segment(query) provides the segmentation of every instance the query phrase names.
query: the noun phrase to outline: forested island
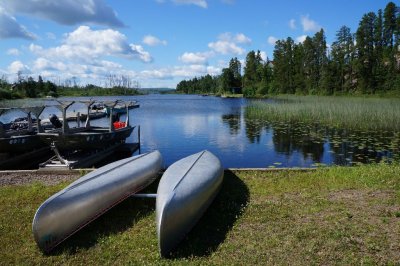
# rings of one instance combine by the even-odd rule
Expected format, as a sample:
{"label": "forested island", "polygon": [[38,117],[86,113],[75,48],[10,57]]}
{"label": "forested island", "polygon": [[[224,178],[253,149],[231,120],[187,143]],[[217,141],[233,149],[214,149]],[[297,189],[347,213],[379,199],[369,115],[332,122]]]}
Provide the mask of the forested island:
{"label": "forested island", "polygon": [[305,42],[296,43],[291,37],[276,42],[272,59],[263,60],[260,51],[251,51],[247,54],[244,64],[242,75],[241,71],[242,67],[240,61],[236,58],[231,59],[228,67],[223,69],[221,74],[217,76],[208,75],[181,81],[177,86],[177,91],[183,93],[222,94],[237,93],[238,87],[245,97],[262,97],[268,94],[330,95],[369,94],[400,96],[400,8],[390,1],[384,9],[364,14],[355,33],[347,26],[342,26],[336,33],[336,39],[328,49],[324,30],[322,29],[311,37],[306,37]]}

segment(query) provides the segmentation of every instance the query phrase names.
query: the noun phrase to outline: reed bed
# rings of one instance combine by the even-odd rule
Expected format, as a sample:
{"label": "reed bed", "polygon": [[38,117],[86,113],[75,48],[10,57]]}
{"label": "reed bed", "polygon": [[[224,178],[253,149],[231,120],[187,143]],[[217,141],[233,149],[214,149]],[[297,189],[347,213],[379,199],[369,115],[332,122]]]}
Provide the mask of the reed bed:
{"label": "reed bed", "polygon": [[280,96],[274,97],[275,102],[256,102],[248,106],[245,114],[247,118],[265,120],[269,122],[293,122],[314,123],[331,127],[362,130],[379,130],[400,131],[400,99],[369,98],[357,97],[296,96],[291,95],[289,96]]}

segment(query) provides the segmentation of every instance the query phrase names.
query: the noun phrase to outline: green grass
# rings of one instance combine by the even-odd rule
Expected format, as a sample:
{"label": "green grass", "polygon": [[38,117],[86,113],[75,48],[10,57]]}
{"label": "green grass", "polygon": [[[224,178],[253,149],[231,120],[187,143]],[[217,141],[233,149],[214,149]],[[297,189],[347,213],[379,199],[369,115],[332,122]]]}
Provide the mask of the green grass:
{"label": "green grass", "polygon": [[[400,263],[400,165],[373,164],[349,168],[337,167],[322,168],[304,172],[292,170],[278,171],[226,171],[221,191],[205,215],[169,259],[162,259],[158,256],[154,206],[154,200],[128,199],[108,212],[66,241],[49,255],[43,255],[36,246],[32,236],[31,223],[36,209],[48,197],[64,187],[67,183],[51,186],[40,184],[0,187],[0,240],[2,244],[0,251],[1,264],[43,264],[88,265],[121,264],[202,265],[206,264],[217,265],[293,265],[338,264],[347,265],[360,264],[379,265]],[[154,184],[150,190],[155,190],[158,184]]]}
{"label": "green grass", "polygon": [[286,95],[286,96],[276,96],[277,103],[272,103],[258,102],[250,106],[246,110],[246,117],[266,120],[272,122],[278,121],[289,122],[294,122],[317,123],[322,125],[349,129],[368,130],[389,130],[400,131],[400,99],[352,97],[314,96],[296,96]]}

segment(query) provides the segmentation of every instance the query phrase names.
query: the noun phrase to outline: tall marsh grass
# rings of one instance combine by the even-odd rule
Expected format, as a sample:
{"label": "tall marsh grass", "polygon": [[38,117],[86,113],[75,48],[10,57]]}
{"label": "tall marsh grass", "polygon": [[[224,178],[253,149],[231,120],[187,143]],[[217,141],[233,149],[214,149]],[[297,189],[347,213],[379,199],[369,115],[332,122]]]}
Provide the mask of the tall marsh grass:
{"label": "tall marsh grass", "polygon": [[388,99],[372,98],[350,97],[302,96],[292,96],[280,96],[273,98],[277,101],[273,103],[260,102],[256,102],[248,106],[245,114],[247,118],[260,119],[272,122],[292,122],[315,123],[331,127],[336,127],[349,129],[368,130],[381,130],[400,131],[400,99]]}

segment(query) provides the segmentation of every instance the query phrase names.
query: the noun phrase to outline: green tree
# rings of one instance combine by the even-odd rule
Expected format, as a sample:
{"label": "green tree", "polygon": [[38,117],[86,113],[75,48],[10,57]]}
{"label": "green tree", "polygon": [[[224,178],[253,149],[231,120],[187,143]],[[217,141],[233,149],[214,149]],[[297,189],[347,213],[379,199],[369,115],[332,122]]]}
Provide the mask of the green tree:
{"label": "green tree", "polygon": [[358,88],[362,93],[373,93],[375,88],[375,81],[373,73],[373,69],[375,61],[374,52],[375,37],[374,34],[376,16],[374,12],[369,13],[364,15],[360,21],[358,29],[356,33],[357,49],[357,61],[356,68],[357,66]]}
{"label": "green tree", "polygon": [[334,92],[348,92],[352,90],[353,78],[354,75],[352,66],[354,61],[354,38],[349,27],[343,25],[336,34],[336,41],[333,42],[331,52],[331,58],[332,64],[330,65],[330,69],[337,74],[338,82],[334,88]]}
{"label": "green tree", "polygon": [[233,87],[242,87],[242,83],[241,68],[241,64],[239,60],[238,60],[237,57],[233,58],[232,58],[229,63],[229,68],[233,74],[233,78],[234,80],[232,86]]}

